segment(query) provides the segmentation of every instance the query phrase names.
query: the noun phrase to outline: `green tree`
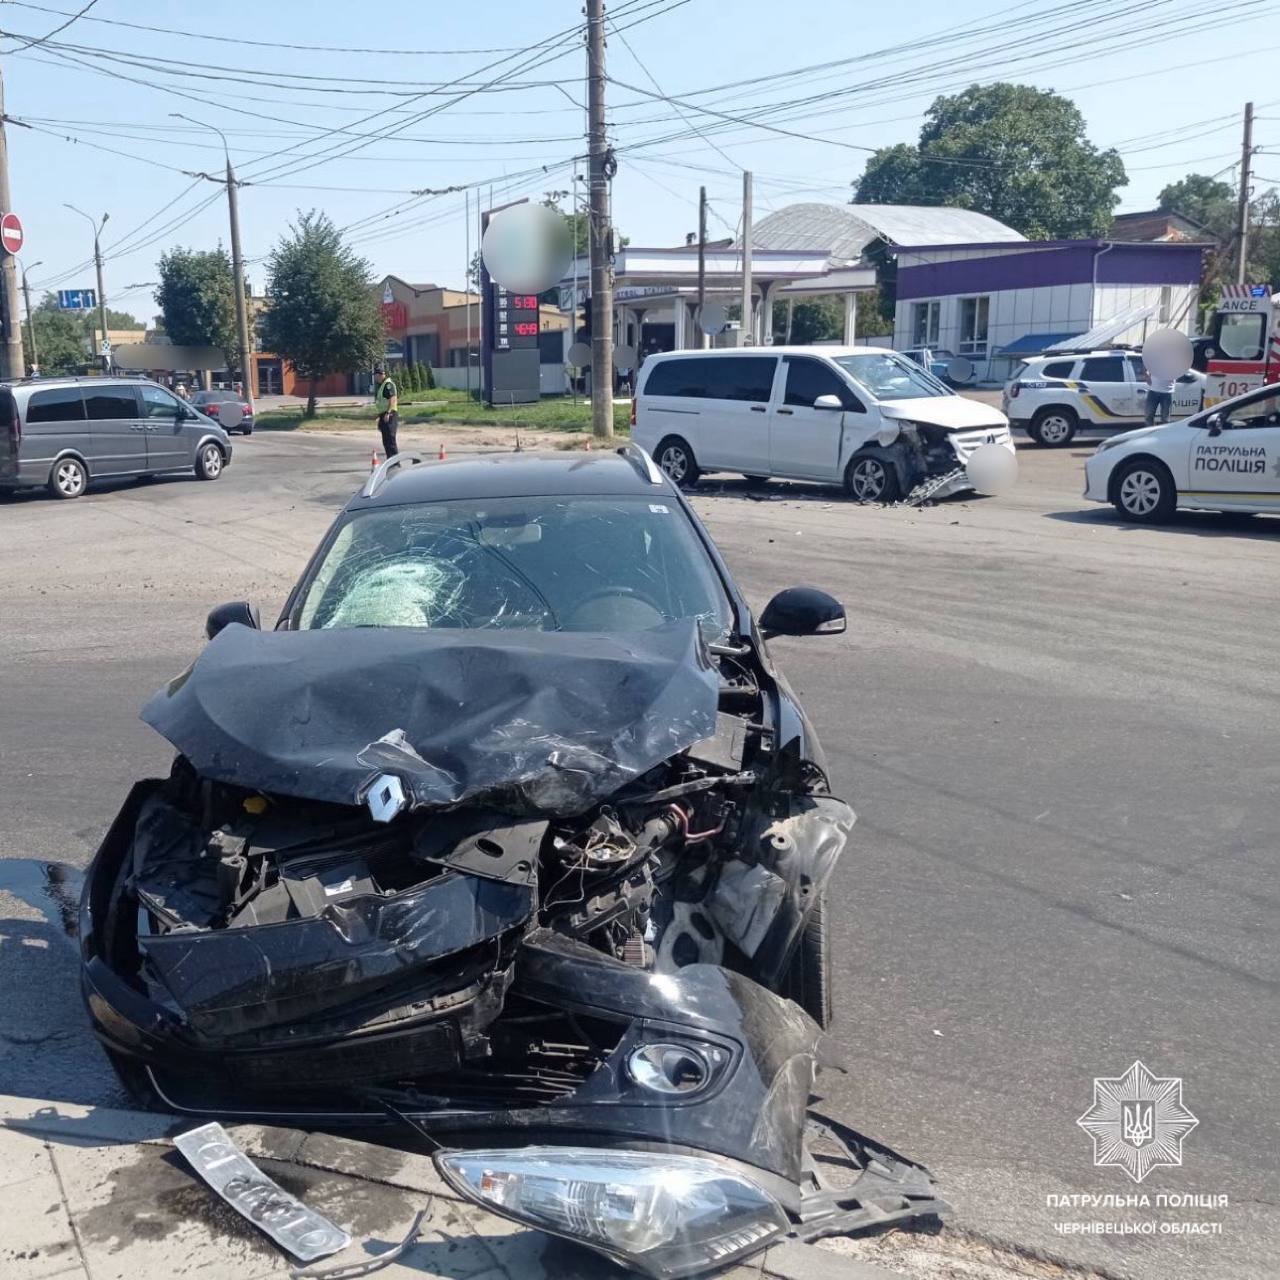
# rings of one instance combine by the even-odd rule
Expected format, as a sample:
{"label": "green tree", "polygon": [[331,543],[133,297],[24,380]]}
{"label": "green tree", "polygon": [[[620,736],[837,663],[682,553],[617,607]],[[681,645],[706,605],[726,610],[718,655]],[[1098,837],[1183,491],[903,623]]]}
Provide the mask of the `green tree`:
{"label": "green tree", "polygon": [[[89,359],[88,337],[84,317],[76,313],[58,309],[56,294],[46,293],[32,313],[41,374],[69,373],[78,372],[85,367]],[[29,369],[33,363],[29,324],[23,324],[24,357]]]}
{"label": "green tree", "polygon": [[310,384],[305,415],[314,416],[316,409],[316,384],[320,377],[367,367],[384,351],[385,329],[368,262],[344,244],[340,234],[328,217],[315,210],[301,214],[272,252],[268,261],[266,295],[267,305],[259,325],[263,346],[288,360]]}
{"label": "green tree", "polygon": [[223,351],[228,369],[240,376],[232,268],[229,257],[223,249],[200,251],[178,248],[161,255],[158,266],[160,282],[154,296],[162,312],[165,332],[173,343],[185,346],[214,346]]}
{"label": "green tree", "polygon": [[936,98],[926,114],[917,145],[901,144],[875,152],[855,186],[854,203],[941,204],[983,212],[1033,239],[1093,236],[1106,233],[1117,198],[1116,189],[1127,182],[1122,160],[1114,150],[1099,151],[1086,137],[1083,117],[1072,101],[1055,93],[1010,83],[995,83]]}
{"label": "green tree", "polygon": [[429,362],[424,365],[424,390],[434,390],[436,385],[433,368]]}
{"label": "green tree", "polygon": [[1176,182],[1166,185],[1159,194],[1158,207],[1161,211],[1176,212],[1203,224],[1221,239],[1231,234],[1236,216],[1236,197],[1230,185],[1214,177],[1193,173]]}

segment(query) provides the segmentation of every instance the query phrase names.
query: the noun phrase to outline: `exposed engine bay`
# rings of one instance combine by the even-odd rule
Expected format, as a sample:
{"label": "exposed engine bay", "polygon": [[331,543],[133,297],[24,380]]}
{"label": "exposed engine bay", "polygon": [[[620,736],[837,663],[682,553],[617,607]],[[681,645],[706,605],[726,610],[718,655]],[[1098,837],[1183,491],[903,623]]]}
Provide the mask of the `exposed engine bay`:
{"label": "exposed engine bay", "polygon": [[[561,637],[558,659],[534,635],[467,641],[467,699],[453,698],[458,640],[368,632],[359,669],[403,663],[393,688],[352,675],[349,640],[320,633],[222,633],[143,713],[179,748],[170,776],[136,783],[94,859],[81,908],[84,989],[94,1026],[123,1082],[136,1096],[176,1112],[321,1124],[399,1123],[457,1149],[543,1140],[618,1147],[651,1143],[726,1160],[813,1236],[942,1210],[926,1170],[847,1130],[837,1143],[857,1177],[841,1191],[825,1186],[803,1142],[830,1001],[822,898],[855,821],[851,809],[833,796],[802,717],[744,645],[705,645],[689,623],[627,640]],[[766,1236],[740,1236],[721,1258],[756,1249]],[[594,727],[571,738],[574,716]]]}

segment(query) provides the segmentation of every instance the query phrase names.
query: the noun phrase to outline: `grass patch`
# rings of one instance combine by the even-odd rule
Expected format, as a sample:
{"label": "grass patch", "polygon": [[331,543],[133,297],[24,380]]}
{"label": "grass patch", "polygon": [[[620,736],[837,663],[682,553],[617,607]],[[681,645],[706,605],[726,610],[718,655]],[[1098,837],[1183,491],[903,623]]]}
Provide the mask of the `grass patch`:
{"label": "grass patch", "polygon": [[[489,407],[468,396],[466,391],[438,390],[412,393],[401,399],[400,426],[449,425],[506,428],[520,428],[581,433],[591,430],[591,405],[580,398],[548,397],[531,404]],[[301,406],[259,413],[255,419],[256,429],[282,431],[305,429],[319,430],[374,427],[372,410],[341,409],[320,410],[314,419],[304,419]],[[614,428],[618,433],[629,430],[630,404],[614,404]]]}

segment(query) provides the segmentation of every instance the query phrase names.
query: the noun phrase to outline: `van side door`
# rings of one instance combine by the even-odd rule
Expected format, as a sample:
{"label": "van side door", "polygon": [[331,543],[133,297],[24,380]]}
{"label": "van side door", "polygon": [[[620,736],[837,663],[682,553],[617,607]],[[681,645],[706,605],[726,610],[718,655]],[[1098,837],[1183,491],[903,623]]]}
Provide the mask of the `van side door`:
{"label": "van side door", "polygon": [[193,464],[196,442],[191,429],[201,424],[194,414],[179,398],[158,385],[143,383],[139,387],[142,417],[147,441],[149,469],[156,471],[183,469]]}
{"label": "van side door", "polygon": [[693,444],[698,465],[714,470],[729,470],[755,475],[770,475],[770,425],[773,384],[778,363],[777,356],[763,354],[708,356],[693,360],[701,377],[704,398],[701,403],[698,430],[701,445]]}
{"label": "van side door", "polygon": [[139,403],[134,385],[127,383],[104,383],[100,385],[83,385],[83,391],[88,425],[97,462],[90,464],[98,476],[125,476],[145,473],[147,469],[147,446],[144,426],[139,417]]}
{"label": "van side door", "polygon": [[[783,362],[783,377],[778,406],[774,409],[770,443],[771,473],[775,475],[835,482],[841,478],[842,438],[846,414],[865,413],[865,407],[842,377],[822,360],[806,356],[785,356]],[[821,396],[836,396],[842,409],[818,409],[814,404]]]}

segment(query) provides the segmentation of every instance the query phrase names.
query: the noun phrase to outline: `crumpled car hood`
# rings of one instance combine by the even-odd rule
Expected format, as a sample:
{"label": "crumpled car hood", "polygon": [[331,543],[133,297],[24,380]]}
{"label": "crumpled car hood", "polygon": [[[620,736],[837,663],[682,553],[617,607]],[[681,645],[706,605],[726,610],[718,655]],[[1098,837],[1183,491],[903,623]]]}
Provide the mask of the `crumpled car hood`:
{"label": "crumpled car hood", "polygon": [[150,698],[140,714],[206,778],[317,801],[359,805],[372,781],[384,771],[401,777],[410,806],[449,806],[478,799],[505,811],[550,817],[576,814],[607,798],[628,781],[715,732],[718,680],[694,621],[680,621],[632,635],[404,629],[268,632],[233,625],[220,632],[188,670]]}

